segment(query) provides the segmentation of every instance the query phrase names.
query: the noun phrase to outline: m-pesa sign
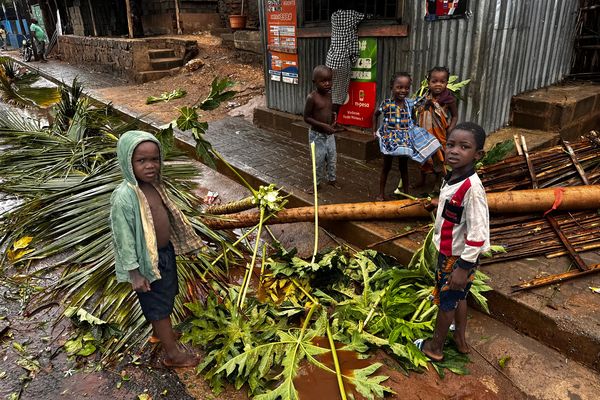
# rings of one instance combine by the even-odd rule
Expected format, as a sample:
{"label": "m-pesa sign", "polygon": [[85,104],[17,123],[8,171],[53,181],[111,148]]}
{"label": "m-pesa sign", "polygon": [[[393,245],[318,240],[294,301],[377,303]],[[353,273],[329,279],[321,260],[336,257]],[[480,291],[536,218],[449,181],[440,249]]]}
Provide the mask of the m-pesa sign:
{"label": "m-pesa sign", "polygon": [[377,61],[377,42],[376,38],[359,38],[359,57],[352,69],[352,76],[346,101],[340,108],[337,120],[340,124],[356,126],[367,128],[372,127],[372,118],[376,105],[376,83]]}

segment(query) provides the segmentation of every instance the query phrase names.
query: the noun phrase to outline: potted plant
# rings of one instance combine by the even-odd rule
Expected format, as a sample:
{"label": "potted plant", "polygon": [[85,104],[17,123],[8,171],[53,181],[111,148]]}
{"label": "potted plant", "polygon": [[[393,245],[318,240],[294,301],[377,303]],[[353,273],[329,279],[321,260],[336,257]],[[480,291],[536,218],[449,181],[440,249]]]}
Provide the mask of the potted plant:
{"label": "potted plant", "polygon": [[244,13],[244,6],[245,0],[241,0],[241,11],[239,15],[233,14],[229,15],[229,21],[231,29],[234,30],[244,29],[246,27],[246,23],[247,17]]}

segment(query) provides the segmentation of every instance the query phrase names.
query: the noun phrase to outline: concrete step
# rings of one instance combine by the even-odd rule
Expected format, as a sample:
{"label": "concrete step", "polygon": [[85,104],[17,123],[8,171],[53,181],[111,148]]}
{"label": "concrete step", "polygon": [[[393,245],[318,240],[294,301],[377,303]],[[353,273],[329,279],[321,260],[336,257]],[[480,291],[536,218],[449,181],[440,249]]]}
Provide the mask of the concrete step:
{"label": "concrete step", "polygon": [[[511,286],[537,277],[561,273],[569,270],[572,263],[567,257],[548,259],[544,257],[535,257],[482,265],[480,269],[492,279],[489,283],[494,289],[486,295],[492,315],[497,319],[561,352],[565,356],[600,372],[600,296],[588,288],[600,286],[600,276],[596,274],[583,277],[563,283],[516,293],[512,293]],[[588,266],[600,262],[600,255],[593,252],[579,253]]]}
{"label": "concrete step", "polygon": [[175,57],[175,51],[172,49],[165,48],[167,49],[152,49],[148,50],[148,55],[151,60],[155,59],[166,58],[171,58]]}
{"label": "concrete step", "polygon": [[[530,399],[596,399],[600,397],[600,376],[597,372],[567,358],[562,354],[531,338],[518,333],[506,325],[482,313],[475,311],[470,311],[467,329],[467,339],[473,352],[481,356],[500,373],[509,379],[511,383],[526,395]],[[506,357],[511,357],[504,363],[504,368],[500,367],[498,361]]]}
{"label": "concrete step", "polygon": [[[272,131],[285,136],[299,143],[308,143],[308,132],[309,126],[303,121],[301,116],[291,114],[269,109],[265,107],[257,107],[254,111],[254,115],[253,122],[255,126]],[[377,141],[369,134],[365,134],[361,132],[352,130],[346,130],[336,134],[337,153],[360,160],[370,160],[379,157],[379,151]]]}
{"label": "concrete step", "polygon": [[[336,151],[340,154],[360,160],[370,160],[379,157],[379,150],[377,141],[370,134],[366,134],[350,130],[344,130],[335,134],[336,140]],[[295,122],[290,125],[291,129],[291,139],[297,142],[308,144],[308,139],[309,125],[303,122]]]}
{"label": "concrete step", "polygon": [[222,45],[231,48],[235,48],[235,38],[234,33],[228,32],[227,33],[223,33],[219,35],[221,37],[222,41]]}
{"label": "concrete step", "polygon": [[573,84],[556,85],[521,94],[513,97],[511,104],[511,125],[522,128],[528,129],[559,132],[562,137],[568,140],[573,140],[593,129],[597,129],[600,124],[600,86],[589,83],[571,83]]}
{"label": "concrete step", "polygon": [[181,68],[171,68],[173,69],[146,71],[142,71],[138,73],[135,79],[136,83],[142,83],[157,80],[167,76],[175,75]]}
{"label": "concrete step", "polygon": [[183,59],[176,57],[170,57],[166,58],[161,58],[151,59],[150,61],[152,68],[156,71],[161,71],[183,66]]}

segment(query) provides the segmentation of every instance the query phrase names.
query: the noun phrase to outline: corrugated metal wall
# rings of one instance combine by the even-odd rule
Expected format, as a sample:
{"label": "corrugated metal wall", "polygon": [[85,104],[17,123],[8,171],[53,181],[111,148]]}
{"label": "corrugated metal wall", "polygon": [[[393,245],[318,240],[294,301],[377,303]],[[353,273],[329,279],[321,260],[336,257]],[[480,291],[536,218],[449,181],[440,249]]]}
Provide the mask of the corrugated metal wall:
{"label": "corrugated metal wall", "polygon": [[[463,90],[463,100],[459,104],[459,121],[469,120],[479,123],[488,131],[495,130],[508,122],[511,97],[516,94],[546,86],[559,81],[569,72],[578,6],[578,0],[509,0],[483,1],[471,0],[471,13],[470,18],[430,22],[424,21],[425,10],[425,0],[406,1],[404,21],[409,25],[409,35],[405,38],[378,38],[378,95],[380,99],[387,95],[388,80],[395,71],[408,71],[413,77],[415,90],[428,69],[436,65],[445,65],[461,79],[471,78],[469,86]],[[270,108],[297,114],[302,113],[305,98],[312,88],[311,77],[313,66],[324,63],[329,43],[329,38],[311,38],[298,40],[300,71],[299,86],[270,81],[266,68],[267,103]],[[263,10],[261,26],[265,27]]]}

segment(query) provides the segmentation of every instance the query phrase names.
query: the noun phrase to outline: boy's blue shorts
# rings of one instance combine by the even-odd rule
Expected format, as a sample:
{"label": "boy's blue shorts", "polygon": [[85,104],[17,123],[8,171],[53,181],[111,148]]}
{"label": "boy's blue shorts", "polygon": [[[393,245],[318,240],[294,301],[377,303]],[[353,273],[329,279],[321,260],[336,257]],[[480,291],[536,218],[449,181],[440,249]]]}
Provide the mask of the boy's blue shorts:
{"label": "boy's blue shorts", "polygon": [[156,321],[168,318],[173,311],[175,297],[178,293],[178,278],[175,255],[173,246],[170,242],[167,246],[158,250],[159,262],[158,267],[162,278],[151,283],[151,290],[148,292],[137,292],[136,291],[143,314],[148,321]]}
{"label": "boy's blue shorts", "polygon": [[455,256],[448,257],[439,253],[436,271],[436,285],[433,292],[434,299],[434,303],[438,305],[441,311],[448,311],[455,310],[458,306],[459,301],[466,299],[472,285],[472,281],[474,280],[476,268],[471,268],[467,280],[467,284],[464,290],[451,290],[447,282],[450,275],[455,268],[459,268],[456,262],[459,258]]}

